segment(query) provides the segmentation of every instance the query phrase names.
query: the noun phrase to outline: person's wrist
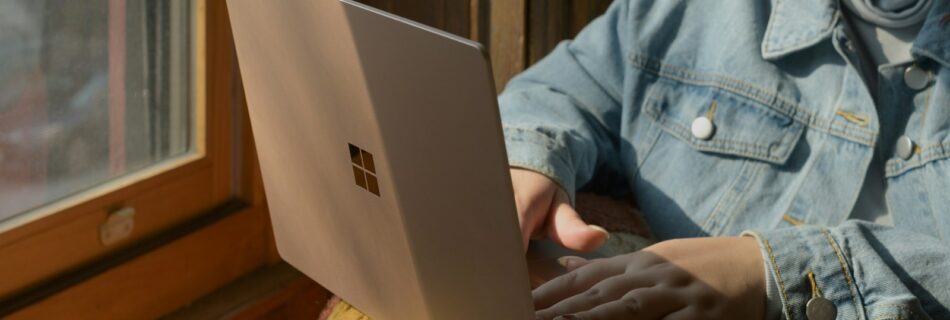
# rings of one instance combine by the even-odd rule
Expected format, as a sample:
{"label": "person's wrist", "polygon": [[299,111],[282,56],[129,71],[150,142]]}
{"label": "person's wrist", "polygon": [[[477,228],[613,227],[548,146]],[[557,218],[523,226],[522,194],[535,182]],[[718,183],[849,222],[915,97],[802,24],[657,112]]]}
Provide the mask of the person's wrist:
{"label": "person's wrist", "polygon": [[755,311],[756,319],[766,319],[768,307],[767,282],[767,277],[764,258],[762,257],[757,239],[748,235],[741,236],[743,257],[747,258],[745,264],[745,270],[747,274],[748,287],[743,300]]}

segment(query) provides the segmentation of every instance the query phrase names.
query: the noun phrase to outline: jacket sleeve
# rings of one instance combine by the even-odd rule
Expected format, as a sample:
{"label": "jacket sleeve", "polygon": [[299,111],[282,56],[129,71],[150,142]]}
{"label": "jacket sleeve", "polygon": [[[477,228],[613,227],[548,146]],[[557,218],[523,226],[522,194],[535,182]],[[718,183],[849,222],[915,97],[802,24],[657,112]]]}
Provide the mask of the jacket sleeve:
{"label": "jacket sleeve", "polygon": [[626,63],[623,52],[626,25],[624,17],[628,1],[615,1],[608,11],[585,28],[574,41],[564,41],[550,54],[527,70],[511,80],[499,98],[503,127],[510,166],[524,168],[542,173],[559,183],[574,200],[574,191],[590,180],[596,167],[603,165],[613,166],[619,170],[618,158],[619,132],[621,109],[621,92]]}
{"label": "jacket sleeve", "polygon": [[[778,289],[778,297],[781,301],[784,319],[806,319],[806,303],[817,295],[830,301],[835,305],[839,319],[950,319],[950,248],[946,240],[905,230],[854,220],[850,220],[834,228],[805,225],[762,232],[748,231],[744,234],[758,238],[767,268]],[[816,289],[812,288],[808,273],[813,273]]]}

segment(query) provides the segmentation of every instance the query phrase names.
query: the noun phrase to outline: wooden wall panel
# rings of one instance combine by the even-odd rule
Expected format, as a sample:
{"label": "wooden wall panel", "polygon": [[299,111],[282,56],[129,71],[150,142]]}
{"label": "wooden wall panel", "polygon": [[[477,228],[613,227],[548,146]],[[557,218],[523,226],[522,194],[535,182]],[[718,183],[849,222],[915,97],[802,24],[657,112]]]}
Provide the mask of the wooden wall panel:
{"label": "wooden wall panel", "polygon": [[502,91],[511,78],[522,71],[526,66],[527,21],[526,21],[528,6],[526,0],[498,0],[489,2],[489,50],[491,55],[496,88],[498,92]]}
{"label": "wooden wall panel", "polygon": [[574,0],[571,5],[570,24],[570,30],[569,37],[572,38],[578,34],[582,28],[586,26],[593,19],[603,14],[613,1],[611,0],[588,0],[584,1],[580,0]]}
{"label": "wooden wall panel", "polygon": [[464,37],[470,37],[470,20],[471,0],[414,0],[410,1],[404,0],[359,0],[361,2],[387,11],[455,34]]}
{"label": "wooden wall panel", "polygon": [[445,17],[441,28],[448,31],[463,37],[469,37],[471,33],[471,26],[469,22],[471,17],[471,0],[444,0],[444,5],[443,12]]}
{"label": "wooden wall panel", "polygon": [[530,8],[528,16],[529,25],[528,64],[533,64],[542,58],[548,53],[561,41],[571,36],[570,32],[571,0],[530,0],[529,7]]}
{"label": "wooden wall panel", "polygon": [[602,14],[613,0],[360,0],[362,2],[389,12],[481,42],[489,50],[492,60],[496,88],[500,92],[511,78],[549,53],[561,40],[573,38],[592,20]]}
{"label": "wooden wall panel", "polygon": [[528,65],[535,63],[545,56],[563,40],[573,38],[591,21],[602,14],[609,6],[612,0],[529,0],[528,29],[529,44],[528,51]]}

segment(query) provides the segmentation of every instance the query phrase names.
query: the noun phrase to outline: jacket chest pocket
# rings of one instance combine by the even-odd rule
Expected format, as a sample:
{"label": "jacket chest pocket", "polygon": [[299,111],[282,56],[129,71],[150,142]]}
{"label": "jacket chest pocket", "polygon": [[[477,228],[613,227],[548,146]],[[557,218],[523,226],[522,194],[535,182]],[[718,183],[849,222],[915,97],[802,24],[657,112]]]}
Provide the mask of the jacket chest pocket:
{"label": "jacket chest pocket", "polygon": [[[761,104],[716,88],[706,87],[684,86],[673,89],[660,85],[653,88],[644,110],[646,115],[654,120],[662,129],[698,151],[713,154],[737,156],[781,165],[786,162],[802,135],[804,125]],[[708,131],[703,128],[707,122],[710,127]]]}
{"label": "jacket chest pocket", "polygon": [[[662,80],[652,87],[642,109],[645,116],[652,121],[659,135],[642,165],[634,186],[643,196],[638,195],[641,207],[659,237],[720,235],[733,221],[733,213],[741,208],[743,199],[762,191],[762,182],[755,179],[770,170],[776,172],[787,163],[803,134],[805,125],[760,103],[714,87],[671,84]],[[695,228],[683,228],[683,223],[692,223]]]}

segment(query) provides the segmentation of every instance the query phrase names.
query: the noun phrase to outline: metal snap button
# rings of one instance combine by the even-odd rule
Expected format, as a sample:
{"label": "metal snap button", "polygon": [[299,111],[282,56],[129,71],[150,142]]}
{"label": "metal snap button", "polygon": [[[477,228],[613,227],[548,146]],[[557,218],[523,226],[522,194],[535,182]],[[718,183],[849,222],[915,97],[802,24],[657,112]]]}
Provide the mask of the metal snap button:
{"label": "metal snap button", "polygon": [[912,139],[905,135],[899,138],[897,142],[896,149],[897,155],[904,160],[910,159],[913,154],[913,152],[915,145]]}
{"label": "metal snap button", "polygon": [[714,125],[711,120],[704,116],[696,118],[692,123],[691,130],[694,137],[703,140],[708,140],[713,136],[715,129]]}
{"label": "metal snap button", "polygon": [[924,88],[929,84],[930,80],[930,76],[929,72],[916,65],[911,65],[905,69],[904,76],[904,81],[906,86],[914,90],[920,90]]}
{"label": "metal snap button", "polygon": [[837,315],[837,311],[835,305],[828,300],[822,297],[813,297],[806,303],[806,315],[808,320],[834,320]]}

